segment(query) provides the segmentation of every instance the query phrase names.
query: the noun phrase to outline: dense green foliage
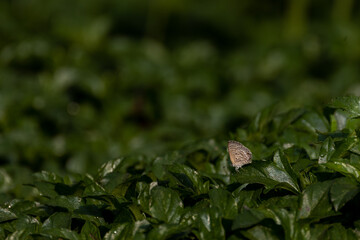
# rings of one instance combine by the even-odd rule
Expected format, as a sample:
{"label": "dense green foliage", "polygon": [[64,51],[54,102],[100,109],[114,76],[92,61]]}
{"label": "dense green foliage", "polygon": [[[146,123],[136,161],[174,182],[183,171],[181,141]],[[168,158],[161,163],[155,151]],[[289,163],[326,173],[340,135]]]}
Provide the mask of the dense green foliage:
{"label": "dense green foliage", "polygon": [[[275,239],[333,239],[339,235],[344,239],[359,239],[360,163],[359,127],[360,109],[360,92],[360,52],[359,3],[352,0],[317,1],[297,0],[258,1],[246,0],[199,1],[177,0],[80,0],[76,1],[0,0],[0,239]],[[225,148],[228,138],[240,141],[253,151],[254,161],[236,172],[231,165]]]}
{"label": "dense green foliage", "polygon": [[[194,143],[180,150],[152,158],[140,157],[124,157],[105,163],[94,177],[87,175],[76,175],[71,178],[63,178],[53,173],[43,171],[35,174],[33,182],[27,186],[33,190],[30,194],[32,200],[11,199],[3,200],[0,210],[0,237],[11,239],[43,239],[54,238],[77,239],[240,239],[335,239],[339,236],[346,236],[346,239],[358,239],[360,235],[359,199],[360,195],[360,143],[359,139],[360,115],[360,97],[344,97],[332,100],[329,108],[318,110],[300,108],[277,114],[274,107],[265,110],[258,114],[247,130],[240,129],[233,137],[246,145],[252,150],[254,158],[253,163],[245,166],[237,172],[230,166],[225,146],[225,141],[218,142],[213,139]],[[4,170],[1,174],[4,183],[8,177]]]}

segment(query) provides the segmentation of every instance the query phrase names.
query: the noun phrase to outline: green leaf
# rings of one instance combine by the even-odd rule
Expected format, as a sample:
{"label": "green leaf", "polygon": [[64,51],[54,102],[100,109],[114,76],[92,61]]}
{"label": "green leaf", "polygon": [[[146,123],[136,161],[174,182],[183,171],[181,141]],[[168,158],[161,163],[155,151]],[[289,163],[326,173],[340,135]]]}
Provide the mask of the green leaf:
{"label": "green leaf", "polygon": [[161,240],[172,239],[176,238],[177,239],[186,238],[188,234],[191,230],[189,229],[177,224],[162,224],[157,226],[156,226],[148,233],[147,238],[150,239],[157,239]]}
{"label": "green leaf", "polygon": [[312,227],[310,231],[311,240],[321,239],[342,240],[352,240],[359,239],[358,233],[357,235],[356,232],[351,229],[345,229],[341,224],[337,223],[336,224],[332,224],[324,225],[318,224]]}
{"label": "green leaf", "polygon": [[17,218],[17,215],[8,209],[4,208],[1,208],[0,206],[0,222],[3,222],[15,219]]}
{"label": "green leaf", "polygon": [[132,239],[133,235],[134,225],[134,223],[124,223],[115,227],[108,231],[104,237],[104,240],[115,240],[120,239],[118,240],[127,239]]}
{"label": "green leaf", "polygon": [[150,185],[146,183],[142,182],[138,182],[136,185],[136,191],[139,193],[137,198],[137,202],[141,207],[143,212],[150,214]]}
{"label": "green leaf", "polygon": [[204,210],[202,209],[210,208],[210,202],[207,200],[209,199],[203,199],[199,201],[194,205],[195,206],[185,208],[183,211],[183,214],[180,221],[179,225],[184,226],[195,226],[196,224],[198,213],[199,213]]}
{"label": "green leaf", "polygon": [[303,227],[302,231],[303,235],[301,239],[307,239],[312,240],[325,239],[324,236],[324,235],[331,225],[327,224],[313,224],[310,228],[310,226],[311,225],[307,224]]}
{"label": "green leaf", "polygon": [[213,239],[225,239],[225,231],[222,225],[221,218],[221,214],[219,210],[220,209],[213,207],[215,208],[207,208],[203,209],[197,213],[196,218],[197,216],[197,222],[196,220],[198,230],[194,230],[194,232],[198,239],[202,240]]}
{"label": "green leaf", "polygon": [[[313,159],[318,157],[318,150],[313,146],[308,144],[318,141],[317,140],[317,136],[315,133],[311,134],[305,131],[299,131],[299,129],[298,128],[294,128],[294,126],[285,129],[282,136],[281,136],[279,140],[282,145],[285,146],[293,146],[304,149],[310,159]],[[300,126],[300,130],[301,128],[303,126]]]}
{"label": "green leaf", "polygon": [[276,146],[268,147],[264,144],[262,143],[250,142],[249,142],[245,145],[252,151],[253,155],[253,159],[266,159],[272,156],[273,156],[275,149],[276,151],[278,147]]}
{"label": "green leaf", "polygon": [[358,142],[354,145],[353,145],[351,149],[348,150],[352,153],[358,154],[356,155],[360,156],[360,143]]}
{"label": "green leaf", "polygon": [[80,197],[68,196],[58,196],[57,198],[46,200],[46,204],[52,206],[60,207],[68,209],[69,211],[73,211],[80,208],[83,205],[82,200]]}
{"label": "green leaf", "polygon": [[124,160],[124,158],[118,158],[120,159],[115,159],[107,162],[103,164],[100,168],[98,172],[98,176],[99,178],[103,178],[107,175],[115,171],[121,165]]}
{"label": "green leaf", "polygon": [[236,202],[231,193],[223,189],[213,189],[209,191],[209,193],[211,206],[217,206],[220,211],[223,218],[232,219],[236,216],[238,211]]}
{"label": "green leaf", "polygon": [[258,205],[258,200],[263,192],[263,189],[261,188],[256,189],[258,190],[243,190],[248,186],[252,186],[248,184],[243,184],[232,193],[237,203],[237,205],[238,209],[242,209],[244,206],[249,207],[257,207]]}
{"label": "green leaf", "polygon": [[[26,236],[30,235],[28,234],[36,233],[39,228],[40,223],[38,219],[37,218],[25,215],[21,215],[18,219],[12,221],[4,222],[4,223],[0,225],[0,229],[4,229],[6,233],[14,233],[14,236],[19,236],[17,234],[21,235],[21,239],[27,239]],[[14,238],[17,239],[16,237]]]}
{"label": "green leaf", "polygon": [[291,183],[288,183],[293,187],[299,192],[300,192],[300,189],[298,183],[297,184],[298,180],[297,174],[294,171],[288,160],[284,154],[284,153],[277,151],[274,155],[274,156],[273,160],[276,166],[284,171],[291,179],[292,180]]}
{"label": "green leaf", "polygon": [[335,150],[332,156],[332,157],[336,159],[337,158],[341,158],[352,148],[359,142],[357,137],[347,137]]}
{"label": "green leaf", "polygon": [[328,137],[330,137],[334,140],[332,141],[339,141],[344,139],[348,137],[349,136],[349,132],[346,128],[344,131],[337,131],[322,133],[319,132],[318,135],[318,141],[324,142]]}
{"label": "green leaf", "polygon": [[293,179],[292,176],[283,169],[279,168],[274,162],[269,163],[265,162],[255,162],[250,165],[244,167],[240,169],[236,175],[232,176],[236,182],[243,183],[255,183],[264,184],[268,190],[272,189],[277,187],[286,189],[295,193],[298,193],[300,190],[296,180]]}
{"label": "green leaf", "polygon": [[196,193],[197,194],[203,194],[208,192],[209,191],[209,187],[208,183],[204,183],[199,173],[193,169],[185,165],[177,164],[173,164],[175,165],[168,165],[169,172],[177,179],[179,183],[185,187],[190,189]]}
{"label": "green leaf", "polygon": [[260,226],[256,226],[246,231],[242,231],[242,234],[248,239],[253,240],[264,239],[275,240],[282,239],[276,235],[278,234],[272,229],[272,228],[264,226],[258,225]]}
{"label": "green leaf", "polygon": [[116,207],[116,211],[114,212],[116,215],[115,220],[114,218],[114,223],[130,222],[134,221],[134,218],[132,213],[126,205],[127,205],[127,203],[123,203],[125,204],[119,205],[120,206]]}
{"label": "green leaf", "polygon": [[21,200],[15,199],[12,201],[7,203],[7,204],[15,214],[19,215],[24,214],[34,214],[34,212],[39,212],[39,207],[38,203],[33,201],[27,200]]}
{"label": "green leaf", "polygon": [[343,177],[345,178],[341,178],[335,179],[333,185],[331,186],[330,193],[331,200],[334,206],[334,209],[337,211],[342,207],[346,204],[345,203],[349,201],[354,197],[360,192],[360,188],[358,183],[355,182],[348,178]]}
{"label": "green leaf", "polygon": [[120,157],[122,158],[115,159],[107,162],[102,165],[98,171],[97,175],[97,179],[103,179],[103,181],[106,181],[107,177],[108,176],[114,173],[126,173],[127,168],[135,163],[141,162],[139,161],[142,159],[138,159],[141,157],[136,158],[128,157]]}
{"label": "green leaf", "polygon": [[99,196],[106,195],[107,193],[103,187],[99,184],[97,182],[93,182],[92,184],[87,185],[85,189],[84,188],[83,196]]}
{"label": "green leaf", "polygon": [[330,102],[329,106],[333,108],[336,108],[344,110],[348,114],[350,118],[359,118],[360,116],[360,98],[356,96],[346,96],[342,97],[339,97],[335,98]]}
{"label": "green leaf", "polygon": [[45,220],[42,226],[42,229],[65,228],[66,228],[70,229],[71,223],[71,213],[57,212],[53,214],[49,217],[49,218]]}
{"label": "green leaf", "polygon": [[182,213],[183,208],[183,204],[177,192],[168,188],[156,186],[151,189],[150,208],[150,212],[154,218],[156,218],[167,223],[179,223],[180,217]]}
{"label": "green leaf", "polygon": [[255,225],[259,223],[266,218],[271,218],[272,216],[266,210],[262,209],[255,209],[249,208],[251,209],[244,209],[235,219],[232,225],[232,230],[235,230],[241,228],[247,228]]}
{"label": "green leaf", "polygon": [[277,105],[274,104],[270,106],[265,108],[260,112],[257,114],[254,120],[251,124],[249,128],[249,131],[252,132],[261,132],[259,133],[265,132],[266,126],[267,126],[269,122],[271,122],[275,115],[277,111]]}
{"label": "green leaf", "polygon": [[149,230],[150,226],[149,222],[146,220],[141,220],[143,221],[138,221],[134,223],[124,223],[116,226],[111,229],[105,234],[104,239],[105,240],[125,240],[129,239],[140,240],[145,240],[145,237],[144,232],[148,230]]}
{"label": "green leaf", "polygon": [[40,224],[39,220],[36,218],[31,216],[25,215],[23,215],[16,220],[12,222],[12,223],[16,230],[21,230],[25,229],[27,233],[28,232],[31,233],[36,231],[38,228]]}
{"label": "green leaf", "polygon": [[101,240],[101,237],[99,229],[97,226],[89,221],[86,221],[81,230],[81,239],[86,240]]}
{"label": "green leaf", "polygon": [[30,233],[25,229],[21,229],[23,230],[18,230],[14,232],[5,239],[8,240],[25,240],[29,239],[29,234],[32,234]]}
{"label": "green leaf", "polygon": [[63,179],[55,173],[44,171],[36,173],[35,172],[34,176],[37,182],[38,181],[53,183],[64,183]]}
{"label": "green leaf", "polygon": [[332,209],[332,205],[330,202],[329,191],[334,181],[326,181],[324,182],[318,182],[311,185],[306,188],[302,193],[300,203],[300,207],[297,218],[300,219],[313,218],[317,219],[335,215]]}
{"label": "green leaf", "polygon": [[330,129],[329,123],[325,117],[319,113],[315,111],[308,111],[295,123],[296,127],[306,130],[312,133],[317,135],[317,132],[328,132]]}
{"label": "green leaf", "polygon": [[323,165],[335,171],[342,173],[343,175],[352,177],[358,181],[359,183],[360,181],[360,171],[357,167],[350,163],[349,162],[348,160],[344,159],[337,159],[339,160],[334,160],[330,162],[328,162],[324,164]]}
{"label": "green leaf", "polygon": [[41,235],[51,237],[58,238],[62,238],[70,240],[80,240],[80,236],[75,232],[65,228],[58,228],[54,227],[56,228],[42,228],[40,232]]}
{"label": "green leaf", "polygon": [[283,228],[285,235],[285,239],[296,239],[300,231],[300,224],[297,223],[296,218],[296,211],[289,210],[282,208],[274,208],[276,209],[272,209],[272,211],[276,217],[275,218],[274,220],[279,220],[281,225]]}
{"label": "green leaf", "polygon": [[37,189],[42,195],[48,197],[55,198],[59,195],[58,194],[55,190],[55,185],[53,183],[45,182],[34,182],[34,184]]}
{"label": "green leaf", "polygon": [[261,206],[269,210],[272,214],[267,215],[272,218],[277,225],[281,225],[283,229],[285,239],[298,239],[301,234],[302,225],[296,220],[296,215],[298,208],[298,196],[291,196],[287,195],[287,196],[278,197],[274,197],[264,201]]}
{"label": "green leaf", "polygon": [[335,146],[333,141],[331,137],[327,137],[325,141],[323,143],[321,147],[318,162],[320,164],[322,164],[327,162],[330,161],[331,158],[335,151]]}
{"label": "green leaf", "polygon": [[82,220],[91,222],[98,226],[101,226],[108,227],[108,225],[105,220],[104,217],[106,216],[102,216],[100,211],[98,209],[94,210],[94,207],[90,205],[88,210],[87,207],[82,207],[81,209],[84,211],[83,214],[78,214],[77,212],[79,211],[74,211],[76,212],[72,214],[72,218],[82,219]]}

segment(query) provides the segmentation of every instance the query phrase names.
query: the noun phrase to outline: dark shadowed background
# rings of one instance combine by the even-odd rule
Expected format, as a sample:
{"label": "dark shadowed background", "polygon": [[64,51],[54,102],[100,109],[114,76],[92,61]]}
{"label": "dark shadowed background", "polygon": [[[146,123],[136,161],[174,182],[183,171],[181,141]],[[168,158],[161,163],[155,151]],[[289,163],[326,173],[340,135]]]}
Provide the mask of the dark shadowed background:
{"label": "dark shadowed background", "polygon": [[245,126],[258,111],[269,105],[276,104],[280,112],[293,107],[327,103],[331,97],[352,93],[360,96],[360,5],[358,1],[348,0],[319,1],[297,0],[258,1],[246,0],[199,1],[179,0],[138,0],[106,1],[84,0],[77,1],[8,0],[0,2],[0,166],[9,168],[16,172],[48,170],[57,172],[94,173],[102,163],[117,157],[132,154],[145,154],[149,156],[175,149],[193,140],[211,137],[227,140],[230,132]]}

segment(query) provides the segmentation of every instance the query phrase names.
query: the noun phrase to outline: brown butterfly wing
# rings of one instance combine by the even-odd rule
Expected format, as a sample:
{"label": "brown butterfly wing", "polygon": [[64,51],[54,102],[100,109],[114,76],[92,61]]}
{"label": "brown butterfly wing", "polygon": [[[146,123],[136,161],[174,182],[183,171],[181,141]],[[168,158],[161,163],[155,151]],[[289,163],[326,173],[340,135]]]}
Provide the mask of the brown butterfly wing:
{"label": "brown butterfly wing", "polygon": [[252,154],[250,150],[240,143],[236,141],[235,141],[232,140],[228,141],[228,150],[230,157],[230,159],[234,167],[239,168],[246,164],[250,164],[252,161]]}

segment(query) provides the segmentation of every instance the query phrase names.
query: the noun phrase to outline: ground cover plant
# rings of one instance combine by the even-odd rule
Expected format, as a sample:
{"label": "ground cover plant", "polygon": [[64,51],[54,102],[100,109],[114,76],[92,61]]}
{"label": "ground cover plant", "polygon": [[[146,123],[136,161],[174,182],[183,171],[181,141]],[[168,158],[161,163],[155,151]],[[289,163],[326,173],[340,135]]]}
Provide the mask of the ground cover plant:
{"label": "ground cover plant", "polygon": [[[275,105],[259,112],[246,128],[240,128],[229,137],[245,144],[253,152],[253,162],[236,171],[230,164],[226,148],[226,139],[208,139],[190,144],[178,150],[154,157],[136,156],[119,158],[103,164],[95,176],[87,174],[63,177],[51,172],[43,171],[33,174],[33,180],[23,187],[29,193],[25,199],[13,198],[11,193],[3,194],[0,206],[0,238],[5,239],[339,239],[358,239],[360,235],[359,199],[360,195],[360,145],[359,138],[360,98],[352,96],[334,98],[326,107],[298,108],[279,113]],[[12,182],[6,170],[1,170],[1,189],[9,187]]]}
{"label": "ground cover plant", "polygon": [[[247,0],[198,1],[176,0],[80,0],[76,1],[0,0],[0,239],[281,239],[308,239],[359,238],[357,213],[359,170],[358,124],[359,100],[360,90],[360,31],[359,24],[360,2],[351,0],[315,1],[295,0],[259,1]],[[254,162],[236,171],[230,164],[226,148],[228,139],[240,141],[253,151]]]}

